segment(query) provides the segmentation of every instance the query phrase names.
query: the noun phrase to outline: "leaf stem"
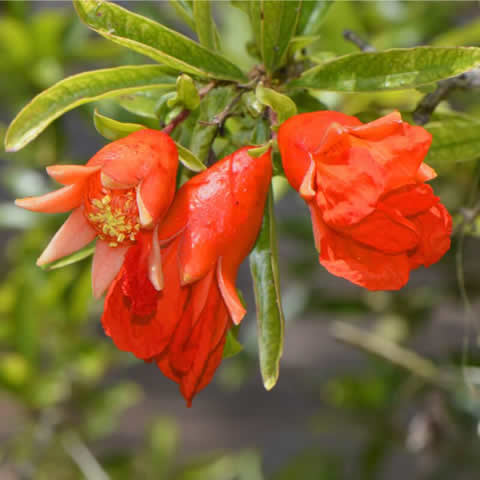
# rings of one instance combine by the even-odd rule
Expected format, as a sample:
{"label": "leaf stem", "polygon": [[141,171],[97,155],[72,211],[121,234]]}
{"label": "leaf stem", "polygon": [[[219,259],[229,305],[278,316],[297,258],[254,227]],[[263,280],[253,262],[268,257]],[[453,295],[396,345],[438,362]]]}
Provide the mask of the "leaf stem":
{"label": "leaf stem", "polygon": [[[175,128],[185,120],[189,116],[191,111],[187,109],[183,109],[180,113],[173,118],[161,131],[169,135],[170,135]],[[199,95],[201,99],[208,94],[215,86],[217,82],[210,82],[210,83],[201,89],[200,88]]]}

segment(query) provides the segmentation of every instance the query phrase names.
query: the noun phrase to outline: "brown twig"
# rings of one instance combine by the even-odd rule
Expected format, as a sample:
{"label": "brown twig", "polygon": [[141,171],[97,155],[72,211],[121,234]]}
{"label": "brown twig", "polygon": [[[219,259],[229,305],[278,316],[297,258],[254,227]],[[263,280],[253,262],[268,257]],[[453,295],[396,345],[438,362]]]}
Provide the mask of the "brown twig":
{"label": "brown twig", "polygon": [[200,121],[199,123],[206,126],[217,126],[219,131],[222,132],[225,123],[228,118],[233,115],[232,111],[235,106],[240,100],[242,95],[246,92],[242,91],[233,98],[224,109],[223,111],[218,114],[210,121]]}
{"label": "brown twig", "polygon": [[[161,131],[167,134],[171,134],[173,130],[189,116],[191,111],[187,109],[184,109],[169,122]],[[203,98],[205,96],[215,87],[216,83],[215,82],[211,82],[208,84],[199,91],[200,98]]]}
{"label": "brown twig", "polygon": [[343,32],[344,39],[351,42],[358,47],[361,51],[368,52],[375,52],[376,50],[375,48],[362,38],[356,33],[354,31],[346,29]]}
{"label": "brown twig", "polygon": [[480,69],[474,69],[458,76],[444,80],[438,82],[437,89],[433,92],[428,94],[422,99],[413,113],[414,122],[420,125],[424,125],[430,120],[431,116],[438,105],[443,100],[453,91],[459,89],[467,89],[480,88]]}

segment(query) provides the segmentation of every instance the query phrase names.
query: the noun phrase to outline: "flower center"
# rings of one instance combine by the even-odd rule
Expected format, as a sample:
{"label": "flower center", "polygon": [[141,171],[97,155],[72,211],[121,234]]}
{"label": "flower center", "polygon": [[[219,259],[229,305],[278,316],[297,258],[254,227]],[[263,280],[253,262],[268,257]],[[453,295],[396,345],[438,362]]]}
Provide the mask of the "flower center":
{"label": "flower center", "polygon": [[100,178],[100,174],[93,177],[88,183],[84,196],[84,213],[89,223],[98,233],[100,239],[108,242],[111,247],[130,245],[135,243],[136,237],[140,229],[139,213],[136,201],[136,193],[134,188],[124,189],[112,189],[104,187],[101,183]]}

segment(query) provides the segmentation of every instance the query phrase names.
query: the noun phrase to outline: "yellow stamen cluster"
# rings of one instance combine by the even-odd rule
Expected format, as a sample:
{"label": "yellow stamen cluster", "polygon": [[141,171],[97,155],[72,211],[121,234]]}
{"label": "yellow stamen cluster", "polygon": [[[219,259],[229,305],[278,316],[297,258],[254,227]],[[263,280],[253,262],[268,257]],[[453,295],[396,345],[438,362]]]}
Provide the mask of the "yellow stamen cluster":
{"label": "yellow stamen cluster", "polygon": [[132,216],[132,210],[135,206],[134,192],[130,191],[123,194],[122,202],[112,202],[112,197],[108,194],[103,196],[101,199],[95,198],[91,200],[90,212],[86,216],[99,233],[99,238],[103,240],[110,240],[109,246],[115,247],[126,242],[134,242],[137,234],[140,229],[140,225],[138,215]]}

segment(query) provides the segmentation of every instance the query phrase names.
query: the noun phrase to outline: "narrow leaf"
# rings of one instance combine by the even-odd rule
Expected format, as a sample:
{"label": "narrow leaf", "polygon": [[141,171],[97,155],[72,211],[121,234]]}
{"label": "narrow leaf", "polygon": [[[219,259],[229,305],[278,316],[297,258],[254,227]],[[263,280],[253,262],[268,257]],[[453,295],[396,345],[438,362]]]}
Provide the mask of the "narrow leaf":
{"label": "narrow leaf", "polygon": [[187,0],[169,0],[170,3],[175,10],[179,17],[195,32],[195,22],[193,18],[193,10],[190,4]]}
{"label": "narrow leaf", "polygon": [[122,95],[115,99],[115,100],[121,107],[130,112],[142,117],[149,118],[157,120],[159,118],[157,114],[159,108],[165,95],[169,93],[173,93],[175,87],[173,84],[171,91],[166,94],[165,90],[153,89],[147,89],[133,93]]}
{"label": "narrow leaf", "polygon": [[217,50],[219,46],[219,37],[217,29],[211,13],[211,4],[210,0],[194,0],[193,5],[193,15],[195,23],[195,29],[200,43],[210,50]]}
{"label": "narrow leaf", "polygon": [[200,96],[194,82],[191,77],[185,74],[181,74],[177,79],[177,96],[175,102],[180,104],[189,110],[193,110],[199,106],[200,102]]}
{"label": "narrow leaf", "polygon": [[320,30],[327,13],[333,3],[333,0],[303,0],[297,28],[298,35],[317,35]]}
{"label": "narrow leaf", "polygon": [[278,117],[278,124],[282,123],[289,118],[297,113],[297,109],[295,104],[291,98],[276,91],[265,87],[260,82],[256,89],[256,96],[259,102],[272,108],[276,113]]}
{"label": "narrow leaf", "polygon": [[250,267],[253,280],[257,312],[257,321],[260,367],[264,385],[267,390],[273,389],[278,379],[279,373],[279,363],[283,350],[284,320],[280,296],[280,291],[278,267],[278,259],[275,228],[275,222],[273,214],[273,194],[270,190],[261,230],[254,249],[250,255]]}
{"label": "narrow leaf", "polygon": [[134,132],[147,128],[143,125],[139,124],[121,122],[102,115],[95,109],[94,114],[94,125],[97,131],[105,138],[111,141],[114,141],[127,136]]}
{"label": "narrow leaf", "polygon": [[378,52],[363,52],[346,55],[330,61],[306,71],[297,79],[290,82],[290,86],[334,91],[351,92],[363,92],[385,90],[397,90],[414,88],[457,75],[480,65],[480,48],[470,47],[444,48],[436,47],[418,47],[409,49],[395,49]]}
{"label": "narrow leaf", "polygon": [[7,151],[18,151],[35,138],[51,123],[63,114],[83,104],[101,99],[139,91],[145,89],[157,88],[166,90],[175,89],[175,79],[166,74],[165,68],[154,65],[145,65],[141,66],[127,66],[86,72],[66,78],[38,95],[28,104],[24,107],[10,125],[5,137],[5,147]]}
{"label": "narrow leaf", "polygon": [[206,167],[196,155],[186,148],[181,145],[180,143],[176,142],[177,150],[178,148],[179,159],[182,164],[188,169],[194,172],[198,172],[202,171],[206,169]]}
{"label": "narrow leaf", "polygon": [[44,270],[52,270],[68,266],[72,264],[82,260],[94,254],[95,249],[95,245],[91,244],[83,248],[68,256],[62,258],[58,260],[42,266],[40,267]]}
{"label": "narrow leaf", "polygon": [[129,11],[113,3],[100,0],[74,0],[74,4],[80,19],[99,34],[112,41],[180,71],[200,76],[235,81],[245,81],[245,77],[238,67],[220,55],[209,50],[186,37],[152,20]]}
{"label": "narrow leaf", "polygon": [[300,12],[301,0],[280,1],[274,0],[251,0],[249,4],[249,15],[257,45],[262,57],[264,65],[269,72],[273,72],[283,64],[290,39],[294,36]]}

